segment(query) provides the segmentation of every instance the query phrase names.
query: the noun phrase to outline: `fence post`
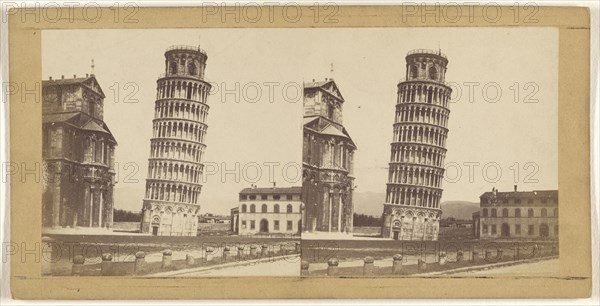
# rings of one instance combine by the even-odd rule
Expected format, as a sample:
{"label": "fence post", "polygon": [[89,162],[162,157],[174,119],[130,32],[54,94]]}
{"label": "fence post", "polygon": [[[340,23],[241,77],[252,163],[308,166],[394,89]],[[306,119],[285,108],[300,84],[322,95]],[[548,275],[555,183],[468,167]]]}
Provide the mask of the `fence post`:
{"label": "fence post", "polygon": [[242,260],[244,256],[243,257],[244,253],[244,246],[239,246],[238,245],[237,250],[238,261],[241,261]]}
{"label": "fence post", "polygon": [[191,266],[195,265],[195,261],[194,257],[189,254],[186,254],[186,264],[187,266]]}
{"label": "fence post", "polygon": [[84,256],[80,255],[76,255],[73,259],[72,274],[74,276],[81,276],[83,269],[83,267],[85,260]]}
{"label": "fence post", "polygon": [[213,260],[213,248],[211,247],[206,247],[205,252],[206,262],[209,262]]}
{"label": "fence post", "polygon": [[[53,248],[54,241],[55,240],[51,238],[43,235],[42,240],[42,254],[41,258],[42,262],[42,275],[46,275],[51,274],[51,264],[53,259],[53,254],[54,246]],[[49,248],[49,251],[46,249]]]}
{"label": "fence post", "polygon": [[397,254],[392,257],[393,261],[392,266],[392,274],[401,274],[402,272],[402,256],[401,254]]}
{"label": "fence post", "polygon": [[172,251],[168,249],[168,250],[163,251],[162,264],[161,268],[167,268],[171,266],[172,264]]}
{"label": "fence post", "polygon": [[472,253],[471,262],[476,263],[479,259],[479,252],[477,250],[473,250]]}
{"label": "fence post", "polygon": [[422,259],[418,259],[418,269],[422,271],[423,271],[427,269],[426,261]]}
{"label": "fence post", "polygon": [[268,255],[268,246],[265,244],[264,243],[261,247],[261,257],[264,257]]}
{"label": "fence post", "polygon": [[102,256],[101,270],[101,274],[104,276],[110,275],[110,273],[112,262],[112,258],[113,260],[112,254],[108,253],[103,253]]}
{"label": "fence post", "polygon": [[230,249],[230,247],[226,246],[223,249],[222,256],[223,262],[227,262],[227,258],[230,254],[229,255]]}
{"label": "fence post", "polygon": [[503,255],[503,249],[498,249],[497,252],[497,261],[502,261]]}
{"label": "fence post", "polygon": [[250,256],[254,258],[257,256],[257,246],[255,245],[251,245],[250,248]]}
{"label": "fence post", "polygon": [[134,269],[136,273],[138,273],[144,271],[146,267],[145,256],[146,256],[145,252],[141,251],[137,252],[136,251],[135,258],[136,256],[135,263],[135,267]]}
{"label": "fence post", "polygon": [[439,265],[442,266],[446,265],[447,261],[447,257],[445,252],[441,252],[439,256]]}
{"label": "fence post", "polygon": [[457,253],[456,262],[458,263],[462,262],[464,254],[462,250],[459,250]]}
{"label": "fence post", "polygon": [[308,261],[302,261],[301,264],[301,276],[309,276],[309,265]]}
{"label": "fence post", "polygon": [[332,258],[328,260],[328,264],[327,275],[330,276],[337,276],[339,273],[339,269],[338,264],[339,266],[339,260],[336,258]]}
{"label": "fence post", "polygon": [[374,258],[370,256],[368,256],[364,258],[363,275],[374,275]]}

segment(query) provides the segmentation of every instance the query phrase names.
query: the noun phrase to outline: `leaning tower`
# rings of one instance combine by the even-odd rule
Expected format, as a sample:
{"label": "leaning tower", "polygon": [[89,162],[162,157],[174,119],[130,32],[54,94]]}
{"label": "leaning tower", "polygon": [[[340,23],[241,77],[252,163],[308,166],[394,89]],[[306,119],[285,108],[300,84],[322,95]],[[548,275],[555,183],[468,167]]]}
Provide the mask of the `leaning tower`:
{"label": "leaning tower", "polygon": [[165,51],[165,73],[160,76],[157,82],[157,94],[155,104],[155,114],[153,122],[153,132],[146,184],[146,193],[143,202],[143,215],[141,232],[164,236],[195,236],[197,231],[197,218],[200,211],[199,198],[201,191],[201,180],[203,169],[202,159],[206,148],[204,142],[207,129],[206,120],[209,108],[207,100],[211,86],[204,78],[207,56],[205,51],[197,47],[187,46],[172,46]]}
{"label": "leaning tower", "polygon": [[391,157],[389,165],[389,172],[383,216],[382,237],[398,240],[437,240],[441,215],[440,202],[444,172],[445,145],[448,132],[447,125],[450,111],[447,106],[452,89],[444,83],[448,60],[440,51],[426,50],[413,50],[406,55],[406,77],[398,85],[393,138],[391,145]]}

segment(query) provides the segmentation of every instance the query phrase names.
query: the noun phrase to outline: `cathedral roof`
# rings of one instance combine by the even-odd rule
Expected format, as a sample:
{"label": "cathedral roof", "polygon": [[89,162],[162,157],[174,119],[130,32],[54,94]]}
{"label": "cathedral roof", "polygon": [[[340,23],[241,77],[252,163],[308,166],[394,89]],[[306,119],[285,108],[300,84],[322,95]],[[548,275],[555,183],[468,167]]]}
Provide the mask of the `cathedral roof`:
{"label": "cathedral roof", "polygon": [[69,112],[71,113],[66,113],[44,114],[42,120],[44,124],[65,123],[69,125],[73,126],[79,129],[88,131],[105,133],[105,134],[109,135],[112,140],[116,142],[111,132],[106,124],[102,121],[98,119],[93,118],[86,114],[81,112]]}
{"label": "cathedral roof", "polygon": [[328,135],[346,138],[352,145],[356,147],[354,143],[347,130],[343,126],[336,123],[320,116],[316,116],[312,117],[303,117],[303,128],[307,129],[323,135]]}
{"label": "cathedral roof", "polygon": [[56,86],[73,85],[80,84],[86,87],[99,94],[105,99],[105,96],[94,75],[86,75],[86,77],[80,77],[55,79],[43,80],[42,83],[42,87],[51,86]]}
{"label": "cathedral roof", "polygon": [[336,84],[333,79],[327,79],[324,81],[318,81],[314,82],[304,83],[304,89],[315,88],[319,89],[323,91],[344,102],[344,99]]}

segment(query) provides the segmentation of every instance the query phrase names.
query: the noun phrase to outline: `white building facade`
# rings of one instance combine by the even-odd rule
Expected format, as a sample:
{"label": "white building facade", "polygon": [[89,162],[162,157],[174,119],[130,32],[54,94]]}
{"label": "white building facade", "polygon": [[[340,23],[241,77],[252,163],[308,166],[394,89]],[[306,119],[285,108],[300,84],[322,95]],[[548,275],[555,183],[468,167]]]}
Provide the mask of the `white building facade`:
{"label": "white building facade", "polygon": [[239,203],[237,220],[233,222],[237,224],[237,234],[242,235],[269,234],[298,235],[301,231],[302,213],[303,207],[301,197],[302,187],[270,188],[254,188],[243,189],[239,194]]}

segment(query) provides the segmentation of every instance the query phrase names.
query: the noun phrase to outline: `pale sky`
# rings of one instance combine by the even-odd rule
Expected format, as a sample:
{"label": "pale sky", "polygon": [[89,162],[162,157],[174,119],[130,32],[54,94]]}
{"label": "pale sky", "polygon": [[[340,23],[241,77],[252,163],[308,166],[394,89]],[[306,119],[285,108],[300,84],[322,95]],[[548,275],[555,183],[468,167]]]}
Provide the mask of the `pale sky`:
{"label": "pale sky", "polygon": [[[346,101],[344,107],[344,124],[358,147],[355,157],[356,192],[385,192],[397,84],[405,74],[405,54],[412,49],[442,49],[449,59],[446,81],[460,85],[462,95],[451,104],[446,164],[461,165],[462,177],[456,180],[456,167],[448,167],[442,200],[477,201],[480,194],[494,186],[502,191],[513,188],[515,162],[519,164],[518,183],[520,190],[557,189],[557,134],[558,30],[549,28],[430,28],[294,29],[185,29],[151,30],[50,30],[42,32],[42,74],[44,79],[90,74],[90,59],[95,61],[95,75],[105,93],[104,119],[118,141],[116,159],[119,163],[119,182],[115,187],[115,206],[120,209],[139,210],[142,204],[150,145],[157,78],[164,70],[164,51],[171,45],[200,45],[208,54],[206,77],[217,86],[210,97],[205,161],[233,170],[239,162],[240,179],[238,183],[232,173],[221,179],[221,171],[207,177],[200,200],[203,212],[226,213],[237,204],[238,192],[254,183],[260,186],[271,186],[270,180],[275,180],[278,186],[301,185],[298,167],[301,163],[302,103],[297,91],[301,89],[303,81],[321,80],[333,76]],[[487,163],[497,163],[503,172],[498,182],[485,182],[481,169]],[[503,92],[496,103],[486,102],[481,89],[486,84],[497,84]],[[479,163],[470,183],[465,162]],[[473,102],[469,102],[468,82],[480,82],[474,91]],[[130,162],[139,165],[139,172],[126,178],[133,168],[125,165]],[[254,178],[256,164],[261,165],[262,176],[256,183]],[[274,163],[274,177],[269,180],[268,167],[263,163]],[[537,183],[526,182],[524,178],[534,170]],[[223,94],[223,85],[233,93],[237,83],[241,94]],[[488,87],[488,100],[493,100],[496,87]],[[495,178],[495,167],[488,169],[488,180]],[[522,103],[528,94],[537,103]],[[124,103],[127,94],[138,103]],[[285,178],[282,168],[292,162]],[[536,167],[524,168],[527,162],[535,163]]]}

